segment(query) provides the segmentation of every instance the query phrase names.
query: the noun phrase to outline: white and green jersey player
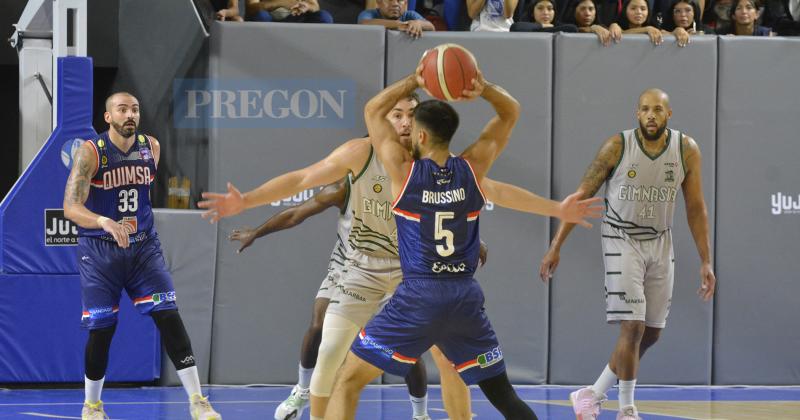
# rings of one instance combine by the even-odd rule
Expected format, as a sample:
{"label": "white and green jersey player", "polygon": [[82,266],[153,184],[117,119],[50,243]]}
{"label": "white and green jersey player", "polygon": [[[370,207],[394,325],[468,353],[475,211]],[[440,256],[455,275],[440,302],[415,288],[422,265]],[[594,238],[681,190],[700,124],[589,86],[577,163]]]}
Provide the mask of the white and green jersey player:
{"label": "white and green jersey player", "polygon": [[671,229],[677,193],[684,179],[685,173],[681,142],[682,135],[678,130],[666,129],[665,147],[655,156],[645,151],[639,131],[631,129],[621,133],[622,151],[620,161],[606,182],[605,195],[606,211],[602,227],[602,243],[604,252],[607,321],[633,320],[644,321],[647,327],[664,328],[670,307],[674,280],[674,262]]}

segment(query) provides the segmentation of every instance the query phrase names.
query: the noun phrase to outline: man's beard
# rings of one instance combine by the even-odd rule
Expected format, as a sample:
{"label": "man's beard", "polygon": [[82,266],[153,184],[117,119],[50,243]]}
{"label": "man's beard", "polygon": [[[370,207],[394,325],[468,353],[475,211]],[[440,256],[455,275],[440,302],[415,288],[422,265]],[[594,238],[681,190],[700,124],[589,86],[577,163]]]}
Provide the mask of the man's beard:
{"label": "man's beard", "polygon": [[414,160],[419,160],[421,157],[421,153],[419,148],[418,145],[414,144],[416,145],[412,145],[412,156]]}
{"label": "man's beard", "polygon": [[649,141],[655,141],[659,139],[665,131],[667,127],[665,122],[665,124],[659,127],[658,127],[654,135],[649,135],[647,131],[646,126],[640,122],[640,130],[644,138]]}
{"label": "man's beard", "polygon": [[[137,126],[135,122],[129,120],[122,124],[118,124],[113,121],[111,125],[117,133],[123,137],[127,138],[131,136],[135,133]],[[129,122],[133,122],[133,126],[127,125]]]}

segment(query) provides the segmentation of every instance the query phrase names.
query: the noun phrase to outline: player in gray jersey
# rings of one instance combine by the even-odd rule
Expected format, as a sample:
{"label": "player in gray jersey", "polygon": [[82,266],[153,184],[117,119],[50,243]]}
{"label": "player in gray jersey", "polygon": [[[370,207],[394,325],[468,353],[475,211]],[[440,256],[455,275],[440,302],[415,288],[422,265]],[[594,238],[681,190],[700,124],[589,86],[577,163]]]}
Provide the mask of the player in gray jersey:
{"label": "player in gray jersey", "polygon": [[[570,396],[576,416],[580,420],[596,419],[607,392],[619,378],[619,420],[639,419],[633,396],[640,358],[658,339],[661,331],[665,326],[672,295],[674,272],[671,228],[678,187],[683,189],[688,222],[702,262],[700,295],[705,302],[712,298],[716,281],[712,268],[707,213],[702,191],[701,156],[696,141],[678,131],[668,129],[667,124],[672,114],[668,94],[658,89],[648,89],[640,95],[636,114],[639,122],[639,129],[625,131],[606,140],[585,174],[578,190],[584,197],[592,197],[605,182],[606,213],[601,231],[606,275],[605,279],[607,310],[607,322],[620,323],[620,333],[614,350],[606,367],[594,385],[573,392]],[[574,225],[562,222],[540,267],[540,275],[543,281],[550,279],[558,266],[560,249]]]}

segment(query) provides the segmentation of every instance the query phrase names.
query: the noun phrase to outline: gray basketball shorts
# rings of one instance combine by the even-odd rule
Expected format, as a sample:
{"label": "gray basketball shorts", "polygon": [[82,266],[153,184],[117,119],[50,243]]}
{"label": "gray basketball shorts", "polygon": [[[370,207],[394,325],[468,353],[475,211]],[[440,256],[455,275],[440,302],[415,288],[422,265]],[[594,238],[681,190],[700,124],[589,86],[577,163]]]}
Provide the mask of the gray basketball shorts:
{"label": "gray basketball shorts", "polygon": [[602,245],[604,258],[607,322],[616,322],[624,320],[644,321],[646,326],[656,328],[664,328],[670,310],[674,280],[674,256],[670,229],[665,231],[657,239],[643,240],[632,239],[620,230],[603,223],[602,228]]}
{"label": "gray basketball shorts", "polygon": [[392,295],[402,279],[402,275],[399,258],[382,258],[369,256],[357,251],[352,251],[348,256],[346,264],[339,282],[335,287],[328,307],[327,312],[341,316],[362,327],[382,308]]}
{"label": "gray basketball shorts", "polygon": [[321,283],[316,296],[315,299],[330,299],[336,287],[340,280],[345,268],[342,266],[335,264],[331,264],[325,277]]}

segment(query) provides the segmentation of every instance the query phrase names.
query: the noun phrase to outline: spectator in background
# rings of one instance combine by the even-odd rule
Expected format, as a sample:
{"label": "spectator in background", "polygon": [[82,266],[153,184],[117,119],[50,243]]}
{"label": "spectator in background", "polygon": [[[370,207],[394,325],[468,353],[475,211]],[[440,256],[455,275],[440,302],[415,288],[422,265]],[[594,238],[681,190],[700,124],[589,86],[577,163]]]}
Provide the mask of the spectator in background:
{"label": "spectator in background", "polygon": [[577,32],[577,27],[573,24],[562,24],[555,21],[556,13],[556,6],[553,0],[534,0],[528,7],[526,15],[530,17],[530,21],[520,22],[513,23],[510,29],[513,32]]}
{"label": "spectator in background", "polygon": [[417,12],[412,10],[407,10],[406,0],[377,0],[376,4],[378,8],[365,10],[358,15],[358,24],[377,25],[381,25],[388,29],[398,30],[406,33],[413,38],[419,38],[423,31],[431,31],[435,30],[433,24],[427,20]]}
{"label": "spectator in background", "polygon": [[730,24],[716,32],[719,34],[724,35],[756,36],[773,36],[771,29],[757,24],[758,16],[758,9],[754,0],[734,0],[733,7],[729,12],[729,16]]}
{"label": "spectator in background", "polygon": [[221,21],[229,21],[242,22],[243,20],[239,13],[239,5],[238,0],[212,0],[211,2],[215,12],[215,19]]}
{"label": "spectator in background", "polygon": [[329,12],[320,9],[319,5],[317,0],[246,0],[246,16],[248,21],[271,22],[310,23],[333,23],[333,19]]}
{"label": "spectator in background", "polygon": [[732,8],[733,0],[709,0],[712,5],[709,11],[703,15],[702,20],[705,25],[715,29],[716,32],[729,24],[730,9]]}
{"label": "spectator in background", "polygon": [[568,3],[568,9],[564,12],[563,22],[566,24],[574,24],[581,33],[595,33],[598,37],[601,43],[605,46],[611,45],[611,42],[620,42],[622,31],[619,25],[613,22],[609,28],[605,27],[598,22],[597,15],[597,7],[594,0],[579,0]]}
{"label": "spectator in background", "polygon": [[700,15],[700,7],[696,0],[673,0],[665,13],[664,20],[662,27],[664,30],[674,33],[683,29],[689,35],[715,34],[714,29],[706,26],[701,22]]}
{"label": "spectator in background", "polygon": [[[623,8],[624,12],[621,17],[619,24],[624,33],[635,34],[647,34],[654,45],[661,45],[663,41],[663,36],[662,31],[653,25],[649,11],[649,3],[645,0],[626,0],[623,4]],[[675,35],[679,46],[684,47],[688,42],[688,34],[684,31],[678,31]]]}
{"label": "spectator in background", "polygon": [[472,21],[470,29],[472,31],[508,32],[513,22],[513,15],[519,0],[466,0],[467,4],[467,12]]}
{"label": "spectator in background", "polygon": [[765,8],[762,16],[764,25],[771,27],[778,35],[785,36],[796,36],[800,35],[800,0],[766,0],[764,3]]}

